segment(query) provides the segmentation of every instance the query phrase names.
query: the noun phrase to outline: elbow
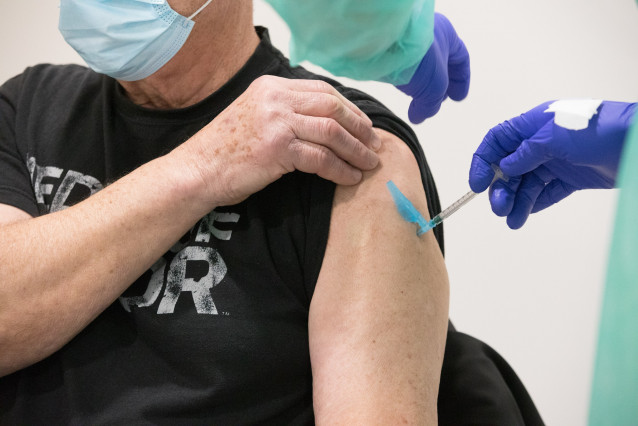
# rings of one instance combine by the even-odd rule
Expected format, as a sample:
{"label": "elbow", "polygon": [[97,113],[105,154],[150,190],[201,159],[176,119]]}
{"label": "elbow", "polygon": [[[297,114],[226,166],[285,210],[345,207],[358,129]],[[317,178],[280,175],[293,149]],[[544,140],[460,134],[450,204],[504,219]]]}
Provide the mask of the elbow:
{"label": "elbow", "polygon": [[6,326],[4,324],[0,324],[0,348],[3,348],[0,351],[0,378],[1,378],[19,370],[21,368],[18,355],[16,357],[16,344],[15,339],[11,339]]}
{"label": "elbow", "polygon": [[3,359],[0,359],[0,379],[13,373],[19,370],[19,368],[15,368],[10,365],[5,365]]}
{"label": "elbow", "polygon": [[37,357],[37,353],[33,350],[34,345],[29,344],[27,333],[21,332],[21,325],[11,318],[16,318],[20,314],[8,312],[9,310],[0,308],[0,378],[8,375],[39,361],[43,357]]}

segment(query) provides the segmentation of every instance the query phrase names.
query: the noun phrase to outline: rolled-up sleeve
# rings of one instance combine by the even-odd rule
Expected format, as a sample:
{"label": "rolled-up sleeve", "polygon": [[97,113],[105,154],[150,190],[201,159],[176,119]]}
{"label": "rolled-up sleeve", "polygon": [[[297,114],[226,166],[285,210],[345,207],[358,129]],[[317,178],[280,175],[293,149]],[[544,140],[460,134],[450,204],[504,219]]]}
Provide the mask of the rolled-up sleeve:
{"label": "rolled-up sleeve", "polygon": [[19,101],[19,96],[22,78],[20,75],[8,81],[0,87],[0,204],[7,204],[23,210],[33,216],[38,216],[38,209],[31,183],[31,177],[27,162],[28,158],[27,147],[20,144],[20,137],[16,128],[16,118]]}

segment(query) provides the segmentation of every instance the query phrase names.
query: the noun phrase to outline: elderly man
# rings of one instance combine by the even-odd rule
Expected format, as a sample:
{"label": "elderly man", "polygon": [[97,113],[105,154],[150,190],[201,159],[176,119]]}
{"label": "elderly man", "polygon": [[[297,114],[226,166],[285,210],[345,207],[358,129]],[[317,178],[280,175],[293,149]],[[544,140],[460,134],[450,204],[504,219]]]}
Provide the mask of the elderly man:
{"label": "elderly man", "polygon": [[433,233],[417,238],[414,226],[401,219],[384,184],[392,178],[422,212],[437,207],[436,193],[414,133],[371,97],[291,66],[270,43],[266,31],[253,29],[251,1],[216,0],[200,10],[203,0],[125,0],[97,2],[62,0],[60,26],[64,36],[97,72],[78,66],[36,66],[6,83],[0,91],[0,370],[0,424],[312,424],[359,424],[437,423],[436,400],[447,326],[448,284],[441,251]]}

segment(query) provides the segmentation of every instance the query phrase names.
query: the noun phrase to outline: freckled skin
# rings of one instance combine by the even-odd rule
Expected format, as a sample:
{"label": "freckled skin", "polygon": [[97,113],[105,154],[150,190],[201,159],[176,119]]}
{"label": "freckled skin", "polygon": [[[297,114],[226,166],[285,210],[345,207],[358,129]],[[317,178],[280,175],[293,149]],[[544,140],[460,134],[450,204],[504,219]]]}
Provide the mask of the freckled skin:
{"label": "freckled skin", "polygon": [[[379,161],[377,155],[366,146],[378,137],[360,111],[343,98],[344,107],[338,108],[331,107],[340,94],[332,87],[321,82],[311,82],[300,80],[288,80],[271,76],[265,76],[258,79],[229,107],[195,136],[196,144],[185,143],[179,149],[196,152],[196,166],[204,176],[214,172],[215,204],[220,205],[231,205],[239,202],[285,174],[296,169],[309,173],[313,173],[342,184],[353,184],[362,177],[359,169],[373,169]],[[322,109],[334,115],[329,122],[322,121],[321,113]],[[295,107],[296,103],[311,109],[306,116]],[[306,95],[298,90],[306,86],[310,88]],[[312,99],[304,102],[298,100],[304,96]]]}

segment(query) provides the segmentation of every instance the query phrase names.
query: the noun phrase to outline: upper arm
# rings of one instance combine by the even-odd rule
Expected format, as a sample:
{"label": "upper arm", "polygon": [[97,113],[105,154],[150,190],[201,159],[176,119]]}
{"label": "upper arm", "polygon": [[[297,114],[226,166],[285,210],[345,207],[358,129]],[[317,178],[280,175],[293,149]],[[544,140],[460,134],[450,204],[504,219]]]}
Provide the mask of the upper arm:
{"label": "upper arm", "polygon": [[384,142],[379,154],[381,164],[374,171],[365,173],[361,183],[351,187],[338,187],[335,194],[327,249],[311,304],[309,322],[310,351],[312,364],[314,405],[317,423],[374,423],[383,424],[435,422],[438,385],[446,335],[448,312],[448,282],[442,254],[432,232],[417,238],[415,225],[404,221],[400,216],[386,187],[387,180],[393,180],[423,215],[427,217],[427,205],[416,160],[405,143],[387,132],[378,130]]}

